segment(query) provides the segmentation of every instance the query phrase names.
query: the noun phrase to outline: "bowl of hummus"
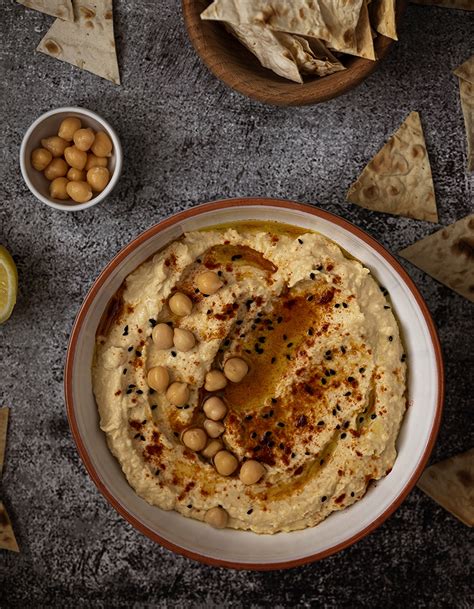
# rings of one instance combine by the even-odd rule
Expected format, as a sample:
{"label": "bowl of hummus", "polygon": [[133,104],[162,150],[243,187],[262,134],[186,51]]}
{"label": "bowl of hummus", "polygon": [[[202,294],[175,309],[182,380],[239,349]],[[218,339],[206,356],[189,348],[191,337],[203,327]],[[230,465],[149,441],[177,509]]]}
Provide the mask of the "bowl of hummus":
{"label": "bowl of hummus", "polygon": [[377,241],[343,219],[309,205],[266,199],[236,199],[202,205],[164,220],[135,239],[112,260],[93,285],[80,310],[71,335],[66,364],[65,389],[69,421],[80,454],[94,482],[116,510],[143,533],[170,549],[210,564],[238,568],[279,569],[319,559],[352,544],[378,526],[400,505],[425,467],[438,430],[443,400],[442,356],[434,326],[423,299],[401,266]]}

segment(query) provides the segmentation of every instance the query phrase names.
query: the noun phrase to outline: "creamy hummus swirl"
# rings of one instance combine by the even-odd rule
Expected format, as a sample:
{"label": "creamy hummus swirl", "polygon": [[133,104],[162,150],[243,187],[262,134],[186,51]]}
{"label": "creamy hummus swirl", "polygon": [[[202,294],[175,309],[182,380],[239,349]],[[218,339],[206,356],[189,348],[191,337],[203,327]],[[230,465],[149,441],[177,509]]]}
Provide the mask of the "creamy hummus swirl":
{"label": "creamy hummus swirl", "polygon": [[[132,488],[149,503],[202,521],[207,511],[220,504],[228,513],[230,527],[264,533],[293,530],[316,525],[333,511],[343,509],[364,496],[369,482],[388,474],[396,457],[395,444],[406,405],[405,388],[406,365],[399,330],[384,288],[380,287],[362,264],[345,256],[337,245],[321,235],[290,230],[258,230],[258,225],[187,233],[131,272],[110,305],[99,329],[92,373],[101,427]],[[249,458],[264,464],[266,475],[256,484],[245,486],[237,475],[224,477],[217,473],[212,463],[186,448],[179,439],[183,429],[203,423],[204,379],[209,369],[221,369],[225,361],[234,355],[245,360],[250,368],[245,379],[216,392],[228,405],[223,442],[241,463]],[[149,390],[146,371],[155,366],[166,366],[173,380],[189,383],[190,397],[185,406],[173,406],[162,393]],[[188,352],[156,349],[151,338],[153,326],[163,321],[193,332],[197,345]],[[196,275],[208,268],[218,273],[224,284],[214,295],[205,296],[195,288]],[[170,312],[167,299],[178,290],[193,299],[192,313],[179,319]]]}

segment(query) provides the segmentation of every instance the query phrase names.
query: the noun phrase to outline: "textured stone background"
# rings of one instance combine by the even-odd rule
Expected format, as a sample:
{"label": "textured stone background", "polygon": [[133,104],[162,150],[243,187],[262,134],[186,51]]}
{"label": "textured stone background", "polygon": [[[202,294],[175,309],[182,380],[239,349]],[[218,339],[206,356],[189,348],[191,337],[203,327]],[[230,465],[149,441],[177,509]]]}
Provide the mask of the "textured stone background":
{"label": "textured stone background", "polygon": [[[0,328],[0,404],[12,406],[6,466],[0,493],[12,517],[22,554],[0,552],[0,606],[5,607],[298,607],[349,608],[358,607],[451,607],[463,609],[474,606],[472,532],[415,488],[395,515],[369,537],[330,559],[286,572],[266,573],[233,572],[204,566],[173,554],[143,537],[113,511],[95,488],[78,458],[66,419],[62,382],[67,339],[78,307],[95,277],[110,258],[131,238],[169,214],[216,198],[248,195],[273,196],[311,202],[353,221],[395,252],[437,228],[427,223],[373,213],[344,203],[344,195],[351,181],[412,109],[421,112],[434,175],[441,224],[449,224],[473,210],[474,179],[465,174],[466,152],[457,83],[450,71],[472,54],[474,13],[412,6],[406,11],[399,42],[373,76],[350,94],[315,108],[283,109],[262,106],[228,90],[203,67],[189,44],[183,25],[179,2],[117,1],[115,19],[123,85],[119,87],[33,51],[53,19],[7,1],[1,13],[0,132],[0,239],[13,253],[19,269],[20,293],[13,319]],[[108,119],[120,133],[125,153],[125,172],[113,197],[89,211],[70,214],[49,209],[34,199],[22,181],[17,160],[22,134],[39,114],[57,106],[78,104],[93,109]],[[446,359],[447,391],[444,419],[432,461],[472,447],[473,305],[404,262],[426,298],[439,329]]]}

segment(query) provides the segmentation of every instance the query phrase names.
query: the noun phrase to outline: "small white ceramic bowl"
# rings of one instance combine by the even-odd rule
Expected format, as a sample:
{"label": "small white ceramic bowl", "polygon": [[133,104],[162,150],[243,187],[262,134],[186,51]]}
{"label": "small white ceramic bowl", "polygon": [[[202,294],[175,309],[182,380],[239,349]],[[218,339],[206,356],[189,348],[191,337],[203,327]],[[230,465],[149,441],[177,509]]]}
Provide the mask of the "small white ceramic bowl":
{"label": "small white ceramic bowl", "polygon": [[[79,107],[62,107],[45,113],[35,120],[24,135],[20,150],[20,166],[23,177],[29,189],[35,197],[47,205],[56,209],[68,211],[77,211],[89,208],[104,200],[113,190],[119,179],[122,170],[123,156],[120,141],[116,133],[109,123],[93,111]],[[109,183],[103,191],[95,195],[90,201],[83,203],[76,203],[72,201],[60,201],[52,198],[49,194],[49,187],[50,181],[46,179],[43,173],[34,169],[31,163],[31,154],[33,150],[41,146],[41,138],[57,135],[61,121],[70,116],[76,116],[81,119],[82,127],[89,127],[96,131],[105,131],[111,139],[113,144],[112,154],[107,165],[111,175]]]}
{"label": "small white ceramic bowl", "polygon": [[[65,373],[65,391],[69,422],[79,452],[92,479],[114,508],[140,531],[171,550],[212,565],[262,570],[286,568],[323,558],[346,547],[371,532],[393,513],[413,487],[425,466],[435,441],[440,422],[444,391],[443,366],[440,345],[430,314],[417,288],[398,262],[374,239],[358,228],[339,217],[314,207],[293,202],[268,199],[235,199],[198,206],[170,217],[140,235],[117,254],[93,284],[76,318],[68,349]],[[387,288],[404,337],[408,367],[408,407],[397,442],[398,456],[391,472],[369,488],[362,500],[339,512],[335,512],[317,526],[300,531],[270,535],[258,535],[251,532],[214,529],[203,523],[154,507],[139,497],[129,485],[117,461],[108,448],[105,435],[100,429],[98,413],[91,386],[91,366],[98,324],[105,308],[128,274],[154,253],[187,231],[201,229],[217,224],[249,220],[274,220],[316,231],[333,240],[368,267],[376,279]]]}

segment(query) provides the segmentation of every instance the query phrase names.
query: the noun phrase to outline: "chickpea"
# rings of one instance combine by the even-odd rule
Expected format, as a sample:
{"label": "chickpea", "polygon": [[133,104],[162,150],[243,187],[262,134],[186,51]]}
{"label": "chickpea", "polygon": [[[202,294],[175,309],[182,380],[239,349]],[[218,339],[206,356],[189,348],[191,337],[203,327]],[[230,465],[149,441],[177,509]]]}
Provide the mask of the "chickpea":
{"label": "chickpea", "polygon": [[205,271],[197,276],[196,281],[196,285],[201,293],[208,295],[215,294],[223,285],[223,283],[215,272],[211,271]]}
{"label": "chickpea", "polygon": [[223,442],[219,439],[213,439],[208,442],[205,448],[201,452],[202,456],[208,459],[212,459],[218,452],[224,449]]}
{"label": "chickpea", "polygon": [[170,379],[169,372],[167,368],[163,366],[157,366],[152,368],[148,371],[147,380],[148,385],[153,389],[161,393],[165,392],[169,385]]}
{"label": "chickpea", "polygon": [[208,418],[214,421],[220,421],[226,416],[227,412],[227,407],[221,398],[216,396],[212,396],[206,400],[203,406],[204,412]]}
{"label": "chickpea", "polygon": [[223,434],[225,430],[225,428],[223,424],[219,422],[208,419],[206,419],[203,424],[203,426],[207,433],[210,438],[216,438]]}
{"label": "chickpea", "polygon": [[86,181],[86,173],[83,169],[82,171],[72,167],[67,171],[67,176],[68,180],[73,181]]}
{"label": "chickpea", "polygon": [[106,158],[98,157],[93,154],[89,152],[87,155],[87,160],[85,168],[86,172],[87,171],[93,167],[107,167],[108,163],[108,159]]}
{"label": "chickpea", "polygon": [[87,182],[79,181],[70,181],[67,185],[67,192],[69,195],[75,202],[82,203],[89,201],[92,197],[92,191],[89,184]]}
{"label": "chickpea", "polygon": [[227,379],[221,371],[217,370],[211,370],[206,374],[205,381],[205,389],[208,391],[216,391],[224,388],[227,384]]}
{"label": "chickpea", "polygon": [[80,150],[75,146],[68,146],[64,151],[64,157],[66,161],[70,166],[83,171],[87,161],[87,156],[86,152]]}
{"label": "chickpea", "polygon": [[47,179],[51,181],[58,177],[64,177],[68,170],[68,166],[64,159],[60,158],[54,158],[44,171],[44,175]]}
{"label": "chickpea", "polygon": [[218,473],[224,476],[229,476],[234,473],[238,466],[238,461],[236,457],[231,453],[225,450],[222,450],[217,453],[214,458],[214,465]]}
{"label": "chickpea", "polygon": [[156,348],[162,350],[171,348],[173,345],[173,329],[165,323],[159,323],[153,328],[152,333],[152,338]]}
{"label": "chickpea", "polygon": [[51,161],[53,157],[51,152],[45,148],[38,148],[32,151],[31,158],[31,163],[34,168],[38,171],[42,171],[48,166]]}
{"label": "chickpea", "polygon": [[110,157],[112,150],[112,142],[108,135],[104,131],[100,131],[96,133],[94,141],[91,147],[92,153],[98,157]]}
{"label": "chickpea", "polygon": [[110,174],[109,170],[105,167],[93,167],[87,171],[87,180],[90,185],[95,192],[102,192],[107,185],[110,179]]}
{"label": "chickpea", "polygon": [[184,406],[189,399],[190,395],[190,391],[187,384],[183,382],[173,382],[168,388],[166,392],[166,397],[170,403],[176,406]]}
{"label": "chickpea", "polygon": [[204,517],[204,521],[211,526],[218,529],[223,529],[227,527],[229,517],[227,511],[221,507],[217,506],[212,508],[207,511]]}
{"label": "chickpea", "polygon": [[181,439],[184,445],[188,448],[194,451],[198,452],[204,449],[207,443],[207,436],[204,430],[200,428],[189,428],[182,433]]}
{"label": "chickpea", "polygon": [[177,291],[176,293],[172,295],[168,302],[170,309],[175,315],[180,316],[185,316],[190,314],[192,310],[193,305],[191,299],[186,295]]}
{"label": "chickpea", "polygon": [[67,141],[58,136],[52,136],[47,138],[43,138],[41,141],[42,146],[46,149],[50,151],[53,157],[61,157],[64,153],[65,150],[68,145]]}
{"label": "chickpea", "polygon": [[63,177],[58,177],[51,181],[49,187],[49,192],[51,197],[55,199],[62,200],[68,200],[69,196],[67,192],[67,186],[68,182],[67,178]]}
{"label": "chickpea", "polygon": [[188,330],[180,328],[174,328],[174,345],[178,351],[186,352],[192,349],[196,345],[196,340],[192,332]]}
{"label": "chickpea", "polygon": [[248,365],[243,359],[239,358],[229,358],[224,365],[224,373],[227,378],[232,382],[237,383],[243,380],[248,372]]}
{"label": "chickpea", "polygon": [[68,117],[62,121],[57,135],[68,142],[73,140],[74,133],[81,128],[82,124],[80,119],[76,117]]}
{"label": "chickpea", "polygon": [[262,477],[265,473],[265,467],[257,461],[253,460],[248,460],[243,463],[240,470],[239,477],[242,483],[246,485],[256,484]]}
{"label": "chickpea", "polygon": [[88,128],[82,128],[77,130],[74,134],[73,140],[75,145],[79,150],[84,151],[88,151],[91,147],[95,139],[95,135],[92,129]]}

